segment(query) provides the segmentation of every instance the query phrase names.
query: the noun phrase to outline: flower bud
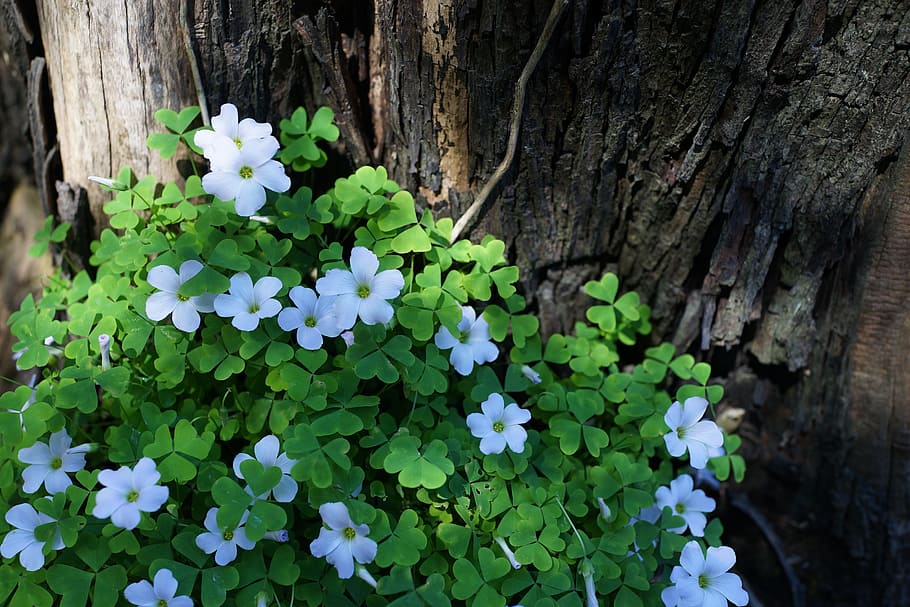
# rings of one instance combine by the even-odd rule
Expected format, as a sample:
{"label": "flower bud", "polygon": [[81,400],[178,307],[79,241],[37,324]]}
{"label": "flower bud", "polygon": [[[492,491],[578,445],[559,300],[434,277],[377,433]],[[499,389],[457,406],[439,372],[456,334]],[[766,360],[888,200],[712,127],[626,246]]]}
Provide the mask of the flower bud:
{"label": "flower bud", "polygon": [[522,365],[521,370],[522,374],[530,381],[535,384],[539,384],[542,380],[539,374],[533,369],[527,365]]}
{"label": "flower bud", "polygon": [[601,515],[605,521],[610,521],[612,514],[611,510],[603,498],[598,497],[597,500],[600,510]]}
{"label": "flower bud", "polygon": [[514,569],[520,569],[522,565],[516,560],[514,553],[507,544],[503,537],[498,536],[494,536],[494,539],[501,548]]}
{"label": "flower bud", "polygon": [[102,369],[106,371],[111,368],[110,353],[110,343],[111,339],[109,335],[105,334],[98,335],[98,342],[100,347],[101,353]]}
{"label": "flower bud", "polygon": [[127,185],[113,179],[94,176],[88,176],[88,180],[98,184],[107,189],[117,191],[124,191],[129,189]]}
{"label": "flower bud", "polygon": [[378,587],[377,586],[377,582],[373,576],[369,572],[366,568],[361,565],[357,565],[355,569],[356,575],[367,583],[374,588]]}
{"label": "flower bud", "polygon": [[266,532],[263,537],[266,539],[280,543],[286,543],[289,539],[289,534],[287,530],[281,530],[275,531]]}

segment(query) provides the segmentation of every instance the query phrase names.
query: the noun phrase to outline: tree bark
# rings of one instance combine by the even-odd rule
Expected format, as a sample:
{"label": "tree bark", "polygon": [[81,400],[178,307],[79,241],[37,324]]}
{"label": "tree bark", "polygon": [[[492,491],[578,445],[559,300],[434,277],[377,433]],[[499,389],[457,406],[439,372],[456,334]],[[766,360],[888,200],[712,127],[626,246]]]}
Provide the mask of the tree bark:
{"label": "tree bark", "polygon": [[[902,363],[910,341],[908,251],[910,166],[904,146],[910,114],[910,12],[906,3],[889,0],[700,2],[576,0],[569,4],[527,89],[516,161],[486,204],[472,234],[494,233],[507,240],[509,258],[523,269],[524,287],[547,332],[570,329],[588,303],[580,286],[612,269],[653,308],[655,334],[711,362],[727,387],[728,403],[747,410],[742,430],[752,470],[745,490],[794,558],[812,605],[910,604],[910,406],[905,395],[910,376]],[[218,2],[190,2],[190,31],[211,111],[231,100],[246,114],[275,123],[298,105],[330,104],[337,113],[344,138],[337,150],[354,164],[379,163],[437,213],[457,217],[468,207],[505,152],[514,86],[551,12],[549,0],[515,3],[397,0],[300,6],[290,0]],[[89,173],[114,172],[122,163],[166,178],[170,162],[160,163],[143,150],[153,110],[197,102],[173,5],[160,0],[39,2],[65,177],[80,182]],[[762,554],[745,530],[729,530],[758,600],[791,605],[790,593],[779,590],[780,566],[749,569],[749,556]],[[95,212],[106,198],[88,189]]]}

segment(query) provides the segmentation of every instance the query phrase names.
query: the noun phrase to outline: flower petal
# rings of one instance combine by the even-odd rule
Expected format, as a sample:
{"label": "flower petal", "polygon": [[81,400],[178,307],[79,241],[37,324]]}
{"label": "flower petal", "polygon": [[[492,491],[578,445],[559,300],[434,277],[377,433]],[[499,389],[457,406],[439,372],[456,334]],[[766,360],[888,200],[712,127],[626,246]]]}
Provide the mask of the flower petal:
{"label": "flower petal", "polygon": [[153,582],[154,591],[160,599],[168,599],[173,598],[176,593],[178,587],[178,583],[173,574],[169,569],[161,568],[155,575]]}
{"label": "flower petal", "polygon": [[180,265],[179,272],[179,281],[181,285],[187,282],[198,274],[204,267],[202,263],[197,260],[187,260]]}
{"label": "flower petal", "polygon": [[22,463],[29,464],[38,464],[49,465],[53,456],[47,444],[41,442],[37,442],[33,446],[25,448],[19,450],[18,454],[18,458]]}
{"label": "flower petal", "polygon": [[694,541],[690,541],[684,546],[680,556],[680,564],[686,572],[692,576],[697,577],[704,573],[706,564],[705,558],[698,543]]}
{"label": "flower petal", "polygon": [[115,525],[124,529],[131,530],[138,526],[141,519],[139,508],[135,503],[123,502],[110,516],[111,522]]}
{"label": "flower petal", "polygon": [[708,406],[708,401],[702,397],[694,396],[685,400],[683,407],[683,411],[682,424],[687,427],[692,426],[702,418]]}
{"label": "flower petal", "polygon": [[324,557],[338,548],[344,540],[341,532],[322,528],[319,533],[318,537],[310,543],[310,550],[313,556],[319,558]]}
{"label": "flower petal", "polygon": [[273,435],[267,435],[258,441],[254,447],[254,451],[257,461],[265,467],[275,466],[277,459],[280,447],[279,439]]}
{"label": "flower petal", "polygon": [[444,350],[452,348],[460,343],[445,326],[442,326],[436,334],[434,338],[434,342],[437,348]]}
{"label": "flower petal", "polygon": [[291,185],[291,181],[285,172],[284,166],[280,163],[274,160],[269,160],[256,168],[253,179],[266,189],[279,193],[288,191]]}
{"label": "flower petal", "polygon": [[70,446],[72,442],[71,438],[67,433],[65,429],[64,429],[52,434],[49,439],[49,449],[52,454],[57,457],[62,457]]}
{"label": "flower petal", "polygon": [[293,303],[304,315],[311,314],[315,312],[318,299],[316,292],[309,288],[300,286],[296,286],[289,290],[288,294]]}
{"label": "flower petal", "polygon": [[160,479],[161,475],[157,470],[154,460],[148,457],[142,457],[133,468],[132,476],[133,478],[132,484],[137,490],[156,485]]}
{"label": "flower petal", "polygon": [[712,547],[708,548],[705,560],[704,574],[710,577],[716,577],[732,568],[736,561],[736,555],[732,548],[724,546]]}
{"label": "flower petal", "polygon": [[471,350],[474,362],[481,364],[495,361],[498,356],[499,351],[496,345],[490,341],[480,342],[469,342],[469,346]]}
{"label": "flower petal", "polygon": [[361,299],[354,294],[341,294],[336,297],[334,308],[338,328],[343,331],[352,328],[356,321],[359,312]]}
{"label": "flower petal", "polygon": [[394,314],[394,310],[392,306],[383,299],[372,295],[362,300],[357,314],[366,325],[386,324],[390,321]]}
{"label": "flower petal", "polygon": [[204,552],[207,554],[211,554],[217,550],[223,541],[223,535],[219,533],[217,534],[213,532],[205,532],[207,533],[202,533],[196,536],[195,541],[196,545]]}
{"label": "flower petal", "polygon": [[370,285],[377,272],[379,265],[378,257],[372,252],[364,247],[354,247],[351,252],[350,261],[351,271],[356,281],[357,285]]}
{"label": "flower petal", "polygon": [[238,137],[238,112],[236,106],[230,103],[226,103],[221,106],[219,115],[212,117],[211,121],[212,127],[216,133],[232,139]]}
{"label": "flower petal", "polygon": [[58,469],[56,470],[50,470],[44,480],[45,487],[49,495],[54,495],[58,493],[63,492],[72,484],[72,481],[63,469]]}
{"label": "flower petal", "polygon": [[201,319],[195,305],[189,300],[184,302],[178,302],[173,311],[172,321],[176,328],[184,332],[191,333],[197,330],[201,322]]}
{"label": "flower petal", "polygon": [[33,532],[17,529],[13,529],[6,534],[0,547],[0,554],[5,558],[11,558],[23,550],[31,544],[37,542]]}
{"label": "flower petal", "polygon": [[275,137],[270,136],[259,139],[253,139],[244,141],[243,146],[240,151],[242,162],[252,167],[258,167],[272,159],[280,147],[278,140]]}
{"label": "flower petal", "polygon": [[502,433],[495,432],[491,432],[481,439],[479,449],[483,454],[488,455],[502,453],[505,449],[507,442]]}
{"label": "flower petal", "polygon": [[749,600],[748,593],[743,589],[740,577],[732,573],[724,573],[710,580],[709,587],[723,595],[731,602],[739,607],[747,604]]}
{"label": "flower petal", "polygon": [[301,323],[296,334],[296,339],[299,345],[303,348],[311,351],[318,350],[322,347],[323,341],[323,334],[317,329],[313,327],[308,327]]}
{"label": "flower petal", "polygon": [[339,546],[325,557],[327,562],[335,566],[338,572],[339,578],[346,579],[352,577],[354,570],[354,562],[351,550],[351,542],[343,541]]}
{"label": "flower petal", "polygon": [[24,503],[13,506],[9,509],[5,515],[5,519],[9,524],[18,529],[33,532],[35,528],[42,523],[37,512],[31,504]]}
{"label": "flower petal", "polygon": [[276,501],[280,503],[289,503],[294,499],[298,491],[298,484],[294,479],[287,475],[282,475],[282,476],[277,486],[273,488],[272,493]]}
{"label": "flower petal", "polygon": [[720,447],[723,443],[723,435],[716,423],[709,420],[704,420],[695,424],[686,431],[686,439],[699,441],[707,446],[714,447]]}
{"label": "flower petal", "polygon": [[261,319],[270,318],[275,316],[281,311],[281,304],[275,299],[265,299],[260,305],[259,309],[255,314]]}
{"label": "flower petal", "polygon": [[234,316],[231,322],[232,325],[239,330],[247,332],[255,330],[258,326],[259,322],[259,315],[245,312]]}
{"label": "flower petal", "polygon": [[142,489],[136,504],[141,511],[148,512],[156,512],[166,502],[169,496],[169,490],[167,486],[160,486],[156,485]]}
{"label": "flower petal", "polygon": [[486,416],[480,413],[472,413],[467,416],[466,421],[467,425],[471,431],[472,435],[477,438],[483,438],[493,432],[492,421]]}
{"label": "flower petal", "polygon": [[[692,535],[696,537],[703,537],[705,527],[707,522],[706,517],[702,512],[690,511],[680,515],[685,521]],[[684,531],[685,527],[683,527],[680,532]]]}
{"label": "flower petal", "polygon": [[686,452],[686,446],[679,438],[676,432],[674,431],[664,435],[664,438],[669,454],[674,457],[680,457]]}
{"label": "flower petal", "polygon": [[241,298],[233,295],[221,294],[215,297],[214,304],[215,311],[221,318],[232,317],[242,313],[248,313],[249,305]]}
{"label": "flower petal", "polygon": [[253,215],[264,206],[266,199],[265,190],[258,182],[253,179],[241,179],[241,183],[237,190],[235,200],[235,212],[242,217],[249,217]]}
{"label": "flower petal", "polygon": [[23,548],[19,554],[19,560],[21,565],[28,571],[36,571],[42,568],[45,562],[45,558],[42,549],[45,543],[36,541]]}
{"label": "flower petal", "polygon": [[233,463],[233,469],[236,476],[241,480],[245,480],[240,468],[240,464],[244,461],[249,460],[254,458],[246,453],[240,453],[235,456]]}
{"label": "flower petal", "polygon": [[241,187],[245,181],[238,173],[222,170],[218,170],[205,174],[202,178],[202,185],[205,192],[225,201],[235,200]]}
{"label": "flower petal", "polygon": [[172,313],[179,301],[177,297],[173,293],[165,292],[156,292],[150,296],[146,301],[145,311],[149,319],[156,322],[162,320]]}
{"label": "flower petal", "polygon": [[341,502],[331,502],[320,505],[319,512],[323,522],[329,526],[332,530],[340,531],[348,527],[353,527],[354,524],[350,517],[349,512],[345,504]]}
{"label": "flower petal", "polygon": [[172,293],[176,293],[181,283],[178,273],[171,267],[166,265],[159,265],[150,269],[147,276],[147,282],[152,286],[162,291]]}
{"label": "flower petal", "polygon": [[216,564],[220,566],[225,566],[237,558],[237,545],[232,541],[224,541],[216,550],[214,559]]}
{"label": "flower petal", "polygon": [[680,427],[682,420],[682,405],[675,401],[668,409],[664,416],[664,420],[670,430],[675,431]]}
{"label": "flower petal", "polygon": [[397,298],[404,286],[404,279],[402,273],[397,269],[381,271],[374,277],[370,283],[371,296],[375,296],[385,300]]}
{"label": "flower petal", "polygon": [[254,301],[260,304],[273,297],[280,291],[283,286],[281,280],[275,277],[270,276],[266,276],[259,279],[253,288],[253,297]]}
{"label": "flower petal", "polygon": [[144,580],[139,582],[131,584],[124,589],[124,597],[131,603],[138,606],[153,605],[157,604],[158,598],[150,582]]}
{"label": "flower petal", "polygon": [[376,542],[366,537],[358,535],[351,542],[351,549],[352,555],[356,561],[362,564],[366,564],[372,562],[376,555],[378,546]]}
{"label": "flower petal", "polygon": [[468,346],[457,341],[450,354],[449,361],[458,373],[463,376],[467,376],[472,372],[474,365],[474,359],[472,349]]}
{"label": "flower petal", "polygon": [[527,432],[522,426],[512,426],[507,428],[502,433],[509,447],[509,449],[516,453],[522,453],[527,439]]}
{"label": "flower petal", "polygon": [[357,282],[352,272],[341,269],[329,269],[324,277],[318,279],[316,283],[316,289],[320,295],[335,295],[354,294],[357,289]]}
{"label": "flower petal", "polygon": [[485,415],[493,422],[502,420],[504,412],[504,401],[502,396],[497,393],[490,393],[486,400],[481,403],[481,407]]}
{"label": "flower petal", "polygon": [[238,123],[237,136],[241,140],[256,139],[264,138],[272,134],[272,126],[268,123],[260,123],[250,118],[245,118]]}
{"label": "flower petal", "polygon": [[521,408],[515,403],[511,403],[504,409],[501,420],[505,426],[513,426],[530,421],[531,417],[530,411]]}

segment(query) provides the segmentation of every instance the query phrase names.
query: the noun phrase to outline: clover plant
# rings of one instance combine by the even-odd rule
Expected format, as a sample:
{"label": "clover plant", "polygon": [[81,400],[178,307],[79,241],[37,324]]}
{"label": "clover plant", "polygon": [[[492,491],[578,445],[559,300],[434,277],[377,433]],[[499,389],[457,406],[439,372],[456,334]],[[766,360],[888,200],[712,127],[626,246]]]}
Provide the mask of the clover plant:
{"label": "clover plant", "polygon": [[[716,505],[684,471],[687,455],[699,474],[740,480],[745,472],[737,441],[701,416],[724,396],[722,387],[709,384],[710,367],[666,344],[629,349],[650,332],[650,310],[611,273],[584,286],[593,303],[573,334],[544,336],[517,289],[519,269],[507,262],[505,244],[490,234],[478,242],[450,239],[453,221],[419,208],[382,167],[361,167],[323,193],[300,185],[300,174],[326,163],[318,143],[339,137],[329,109],[295,111],[275,139],[269,125],[238,119],[235,107],[225,104],[210,128],[192,128],[199,108],[157,113],[169,132],[149,136],[149,145],[169,157],[183,144],[209,172],[163,186],[126,168],[110,179],[94,178],[111,190],[110,226],[91,247],[91,272],[51,276],[41,298],[27,297],[10,321],[19,368],[31,372],[34,381],[0,396],[0,553],[0,602],[17,607],[147,605],[446,606],[715,605],[748,600],[730,566],[733,551],[721,546],[721,523],[707,518]],[[45,224],[36,253],[63,239],[66,228]],[[621,362],[620,353],[643,352],[643,360]]]}

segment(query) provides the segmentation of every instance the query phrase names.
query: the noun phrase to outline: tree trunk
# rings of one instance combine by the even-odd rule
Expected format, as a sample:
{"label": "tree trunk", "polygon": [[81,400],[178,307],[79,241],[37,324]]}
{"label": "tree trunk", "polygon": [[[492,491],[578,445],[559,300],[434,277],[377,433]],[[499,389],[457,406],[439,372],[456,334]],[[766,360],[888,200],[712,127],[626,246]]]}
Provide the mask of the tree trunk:
{"label": "tree trunk", "polygon": [[[910,162],[903,148],[910,114],[910,14],[906,3],[893,1],[702,2],[575,0],[567,6],[527,88],[516,159],[484,207],[472,234],[494,233],[508,241],[510,259],[522,267],[525,291],[548,332],[569,329],[587,304],[582,284],[612,269],[653,308],[655,334],[711,362],[727,386],[728,403],[747,410],[742,430],[751,467],[746,491],[797,566],[812,605],[910,605],[910,406],[904,357],[910,342],[908,250]],[[435,212],[457,217],[466,210],[506,152],[514,87],[551,11],[548,0],[515,3],[397,0],[305,6],[286,0],[255,2],[190,1],[189,35],[211,111],[230,100],[245,114],[274,123],[297,106],[332,105],[344,134],[339,150],[354,164],[379,163]],[[89,173],[112,173],[123,164],[164,177],[169,170],[142,149],[154,110],[197,102],[183,33],[172,3],[161,0],[39,2],[64,175],[79,182]],[[782,565],[749,566],[762,556],[746,521],[728,532],[757,598],[769,604],[792,604],[788,589],[781,587]],[[88,190],[96,214],[106,197]]]}

